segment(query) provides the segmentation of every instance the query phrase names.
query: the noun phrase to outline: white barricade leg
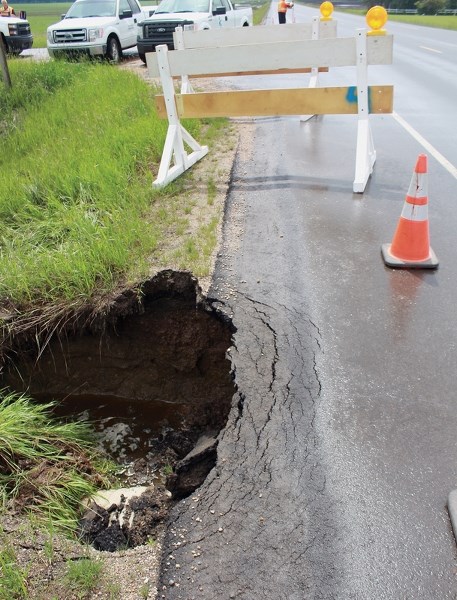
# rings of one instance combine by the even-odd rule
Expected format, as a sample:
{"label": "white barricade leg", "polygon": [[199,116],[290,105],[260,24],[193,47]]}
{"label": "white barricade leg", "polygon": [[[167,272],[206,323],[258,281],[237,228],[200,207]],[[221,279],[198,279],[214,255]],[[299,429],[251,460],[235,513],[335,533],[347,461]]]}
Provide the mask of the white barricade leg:
{"label": "white barricade leg", "polygon": [[368,119],[359,119],[358,123],[355,176],[353,184],[353,192],[358,193],[363,193],[365,189],[368,180],[372,172],[376,157],[369,121]]}
{"label": "white barricade leg", "polygon": [[[157,57],[166,107],[169,124],[161,161],[157,177],[153,184],[156,187],[162,187],[175,179],[208,153],[208,147],[200,145],[181,124],[176,110],[174,84],[170,72],[168,60],[168,49],[166,45],[161,45],[156,48]],[[183,144],[186,143],[193,151],[189,156]]]}
{"label": "white barricade leg", "polygon": [[376,157],[369,121],[369,105],[367,75],[367,55],[366,30],[359,29],[356,33],[357,71],[357,88],[358,120],[357,141],[355,175],[353,185],[353,192],[358,193],[363,193],[365,189],[368,179],[372,172]]}

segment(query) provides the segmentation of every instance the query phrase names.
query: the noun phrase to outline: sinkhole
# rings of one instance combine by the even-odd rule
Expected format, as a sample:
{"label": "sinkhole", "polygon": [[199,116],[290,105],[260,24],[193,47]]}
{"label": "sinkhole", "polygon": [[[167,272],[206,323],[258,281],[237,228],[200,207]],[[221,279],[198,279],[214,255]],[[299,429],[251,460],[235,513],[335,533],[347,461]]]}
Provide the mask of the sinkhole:
{"label": "sinkhole", "polygon": [[[165,493],[174,501],[191,494],[204,480],[216,461],[217,436],[226,423],[235,390],[228,353],[234,328],[230,321],[201,296],[197,281],[188,273],[164,272],[143,284],[140,293],[123,295],[111,304],[103,320],[98,320],[82,329],[56,333],[50,337],[44,349],[17,353],[3,373],[3,386],[19,392],[25,392],[37,401],[56,402],[56,414],[67,419],[87,419],[93,423],[100,447],[119,464],[123,483],[127,489],[136,486],[154,486],[169,489]],[[117,542],[106,548],[99,544],[100,549],[115,550]],[[139,535],[136,544],[144,542],[144,536]],[[127,535],[128,546],[132,537]]]}

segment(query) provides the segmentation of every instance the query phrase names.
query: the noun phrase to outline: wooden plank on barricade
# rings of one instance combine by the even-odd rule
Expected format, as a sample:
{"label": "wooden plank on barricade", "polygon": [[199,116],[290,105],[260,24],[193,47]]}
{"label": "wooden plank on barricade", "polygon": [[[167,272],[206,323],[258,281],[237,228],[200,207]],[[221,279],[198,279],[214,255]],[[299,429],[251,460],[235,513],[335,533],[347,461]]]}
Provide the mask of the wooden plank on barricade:
{"label": "wooden plank on barricade", "polygon": [[[299,69],[309,67],[334,67],[355,66],[357,57],[355,38],[335,38],[274,43],[254,44],[247,46],[234,46],[208,49],[202,48],[168,51],[168,57],[171,76],[188,76],[206,74],[217,74],[231,72],[243,74],[250,71],[266,71],[273,72],[284,69],[284,64],[290,69]],[[367,37],[367,63],[372,65],[381,64],[392,64],[392,35]],[[156,77],[160,75],[157,61],[155,55],[147,54],[147,61],[150,77]]]}
{"label": "wooden plank on barricade", "polygon": [[[283,89],[211,92],[176,95],[176,105],[179,118],[230,117],[259,116],[300,115],[304,113],[323,114],[357,114],[358,110],[357,97],[357,90],[355,86],[350,87]],[[393,85],[384,86],[369,86],[369,113],[374,114],[384,114],[391,113],[393,109]],[[164,96],[156,96],[156,103],[160,118],[167,118]]]}

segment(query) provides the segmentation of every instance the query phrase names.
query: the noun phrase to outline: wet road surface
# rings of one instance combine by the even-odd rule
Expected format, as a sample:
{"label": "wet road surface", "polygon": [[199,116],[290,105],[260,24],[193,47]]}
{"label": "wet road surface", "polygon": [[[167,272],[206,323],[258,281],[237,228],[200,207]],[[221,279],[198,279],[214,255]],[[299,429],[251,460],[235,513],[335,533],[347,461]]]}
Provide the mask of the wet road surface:
{"label": "wet road surface", "polygon": [[[371,119],[378,160],[364,195],[352,194],[356,132],[356,119],[329,115],[301,123],[297,117],[245,120],[227,205],[224,238],[210,295],[237,326],[230,353],[237,389],[227,426],[220,436],[217,465],[201,488],[175,508],[165,547],[159,598],[209,600],[235,598],[246,600],[361,599],[456,599],[457,550],[446,507],[447,494],[457,486],[457,469],[455,369],[457,362],[457,333],[455,325],[456,271],[457,266],[455,179],[433,156],[429,158],[429,210],[432,246],[441,262],[438,272],[392,271],[382,264],[380,245],[392,240],[417,157],[425,149],[390,116]],[[436,131],[435,144],[443,137],[438,111],[434,111],[425,132]],[[397,109],[407,109],[408,99],[399,89]],[[421,127],[422,108],[413,114],[416,128]]]}
{"label": "wet road surface", "polygon": [[391,115],[371,119],[378,159],[364,195],[352,194],[357,121],[348,117],[326,116],[302,122],[296,117],[246,120],[228,200],[224,240],[211,293],[237,326],[231,354],[238,392],[218,449],[218,463],[199,492],[175,509],[159,594],[170,599],[258,598],[291,600],[314,599],[448,599],[457,597],[457,553],[446,507],[447,495],[457,484],[455,372],[457,345],[454,302],[457,261],[455,179],[434,157],[429,157],[429,210],[432,246],[440,261],[439,271],[393,271],[384,266],[380,253],[381,244],[392,241],[418,154],[425,150]]}
{"label": "wet road surface", "polygon": [[[457,418],[455,386],[457,336],[455,315],[457,248],[455,241],[457,214],[455,179],[433,157],[429,157],[429,209],[432,246],[441,262],[438,272],[392,271],[383,265],[379,246],[392,240],[418,154],[425,149],[390,116],[371,119],[378,159],[365,195],[352,194],[356,130],[355,119],[328,115],[302,123],[296,117],[246,120],[227,204],[224,240],[211,293],[222,310],[232,317],[237,328],[230,355],[238,389],[226,429],[220,436],[217,466],[197,493],[175,507],[167,540],[159,598],[213,600],[217,598],[264,599],[456,599],[457,551],[446,508],[447,494],[457,486]],[[434,144],[443,138],[452,152],[439,111],[426,124],[426,133],[437,133]],[[396,110],[407,109],[408,98],[396,91]],[[414,126],[420,128],[426,106],[414,112]]]}

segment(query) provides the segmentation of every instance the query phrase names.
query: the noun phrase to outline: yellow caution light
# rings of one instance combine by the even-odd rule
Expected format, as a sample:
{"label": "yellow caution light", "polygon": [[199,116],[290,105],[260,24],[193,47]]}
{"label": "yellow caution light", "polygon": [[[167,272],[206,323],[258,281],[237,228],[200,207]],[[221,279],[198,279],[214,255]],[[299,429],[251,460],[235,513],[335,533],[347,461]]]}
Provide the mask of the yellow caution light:
{"label": "yellow caution light", "polygon": [[322,21],[331,20],[332,18],[331,14],[332,15],[334,8],[333,4],[330,1],[326,0],[320,5],[321,19]]}
{"label": "yellow caution light", "polygon": [[368,25],[371,29],[367,35],[384,35],[387,33],[383,27],[387,21],[388,17],[387,12],[385,8],[381,6],[374,6],[370,8],[366,15],[366,21]]}

